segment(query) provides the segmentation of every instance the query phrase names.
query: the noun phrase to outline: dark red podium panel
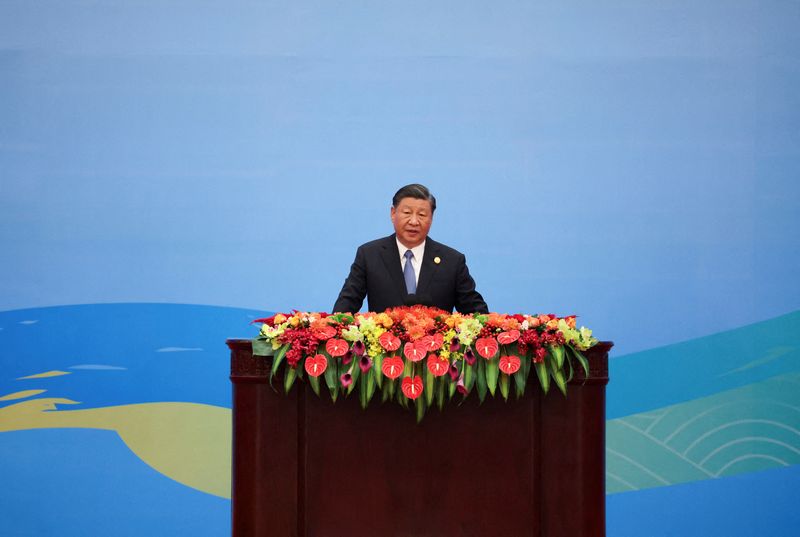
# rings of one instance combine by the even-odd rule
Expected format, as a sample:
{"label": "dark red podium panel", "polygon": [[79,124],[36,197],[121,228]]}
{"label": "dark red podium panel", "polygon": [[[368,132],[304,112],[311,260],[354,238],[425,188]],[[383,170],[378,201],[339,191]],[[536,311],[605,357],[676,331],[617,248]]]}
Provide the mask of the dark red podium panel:
{"label": "dark red podium panel", "polygon": [[229,340],[233,389],[233,536],[238,537],[415,537],[496,536],[589,537],[605,535],[605,386],[608,381],[607,357],[612,344],[604,341],[586,353],[591,368],[589,378],[572,379],[566,398],[555,389],[543,396],[533,373],[525,397],[518,399],[489,398],[481,405],[473,394],[459,407],[456,397],[442,412],[432,407],[419,425],[412,410],[408,412],[394,402],[380,403],[379,393],[366,411],[361,409],[356,396],[333,403],[324,388],[320,399],[300,380],[287,397],[282,391],[282,382],[276,378],[276,391],[267,383],[271,358],[253,357],[249,340]]}

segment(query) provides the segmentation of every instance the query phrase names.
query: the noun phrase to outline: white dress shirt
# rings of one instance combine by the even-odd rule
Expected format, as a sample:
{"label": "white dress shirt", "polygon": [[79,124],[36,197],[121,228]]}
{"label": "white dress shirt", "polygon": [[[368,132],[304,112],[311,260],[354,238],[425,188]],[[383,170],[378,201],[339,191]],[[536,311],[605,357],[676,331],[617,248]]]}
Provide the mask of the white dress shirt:
{"label": "white dress shirt", "polygon": [[[413,258],[411,259],[412,267],[414,270],[416,283],[418,284],[420,268],[424,253],[426,240],[419,245],[410,249],[413,254]],[[400,242],[396,236],[396,240],[400,256],[401,269],[405,269],[405,252],[409,249]]]}

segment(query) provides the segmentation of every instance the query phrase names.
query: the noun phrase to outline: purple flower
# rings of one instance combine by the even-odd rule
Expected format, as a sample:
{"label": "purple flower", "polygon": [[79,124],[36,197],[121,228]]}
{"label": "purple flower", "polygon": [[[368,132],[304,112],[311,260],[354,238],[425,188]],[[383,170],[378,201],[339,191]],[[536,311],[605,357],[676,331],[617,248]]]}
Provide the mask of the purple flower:
{"label": "purple flower", "polygon": [[349,372],[342,375],[341,374],[340,380],[343,387],[345,388],[349,387],[352,383],[353,381],[352,376]]}
{"label": "purple flower", "polygon": [[350,364],[353,358],[353,352],[349,350],[342,356],[342,365],[346,365]]}
{"label": "purple flower", "polygon": [[459,377],[459,373],[458,369],[455,364],[456,363],[451,363],[448,369],[448,373],[450,376],[452,381],[456,381]]}
{"label": "purple flower", "polygon": [[461,346],[459,342],[457,340],[453,340],[450,345],[450,352],[452,353],[457,352],[459,351]]}
{"label": "purple flower", "polygon": [[361,368],[362,372],[366,373],[372,366],[372,360],[367,356],[362,356],[359,360],[359,367]]}
{"label": "purple flower", "polygon": [[355,355],[359,356],[363,356],[365,352],[365,346],[363,342],[364,341],[356,340],[353,345],[352,350]]}
{"label": "purple flower", "polygon": [[476,358],[473,351],[471,347],[468,347],[464,354],[464,358],[468,365],[474,365],[476,361]]}
{"label": "purple flower", "polygon": [[459,378],[457,384],[457,391],[461,394],[466,396],[469,393],[465,386],[464,382],[464,378],[463,373]]}

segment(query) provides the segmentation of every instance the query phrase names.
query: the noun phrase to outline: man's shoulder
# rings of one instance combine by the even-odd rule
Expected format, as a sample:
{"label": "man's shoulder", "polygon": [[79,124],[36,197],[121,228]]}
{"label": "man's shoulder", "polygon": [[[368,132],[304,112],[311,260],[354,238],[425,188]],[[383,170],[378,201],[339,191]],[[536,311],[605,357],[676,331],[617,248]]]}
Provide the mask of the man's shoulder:
{"label": "man's shoulder", "polygon": [[448,257],[463,257],[464,255],[459,251],[451,247],[439,242],[432,239],[428,236],[426,244],[426,253],[429,248],[439,256]]}
{"label": "man's shoulder", "polygon": [[372,250],[380,248],[384,248],[390,246],[394,244],[394,235],[390,235],[390,236],[377,239],[367,242],[359,246],[359,249],[368,250]]}

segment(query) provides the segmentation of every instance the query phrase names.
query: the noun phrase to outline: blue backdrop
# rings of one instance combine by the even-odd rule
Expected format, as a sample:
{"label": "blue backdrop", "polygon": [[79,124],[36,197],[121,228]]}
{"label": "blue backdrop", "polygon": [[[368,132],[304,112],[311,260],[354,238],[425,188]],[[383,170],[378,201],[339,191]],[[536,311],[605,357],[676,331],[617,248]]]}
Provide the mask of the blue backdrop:
{"label": "blue backdrop", "polygon": [[[389,204],[395,189],[409,182],[427,183],[439,201],[430,236],[464,251],[479,288],[493,311],[574,313],[602,339],[615,340],[609,389],[608,535],[705,535],[724,511],[731,535],[785,534],[800,521],[784,494],[800,485],[800,347],[800,210],[800,6],[795,2],[529,2],[119,2],[4,1],[0,12],[0,432],[0,534],[13,535],[85,535],[124,523],[131,533],[222,535],[229,526],[225,463],[182,467],[187,437],[165,436],[173,411],[218,413],[230,407],[225,337],[254,335],[248,321],[266,311],[331,308],[359,243],[390,233]],[[216,459],[225,456],[220,430],[207,431]],[[148,424],[131,434],[132,422]]]}

